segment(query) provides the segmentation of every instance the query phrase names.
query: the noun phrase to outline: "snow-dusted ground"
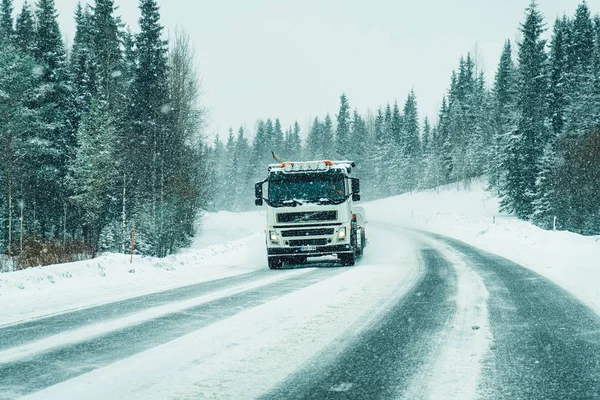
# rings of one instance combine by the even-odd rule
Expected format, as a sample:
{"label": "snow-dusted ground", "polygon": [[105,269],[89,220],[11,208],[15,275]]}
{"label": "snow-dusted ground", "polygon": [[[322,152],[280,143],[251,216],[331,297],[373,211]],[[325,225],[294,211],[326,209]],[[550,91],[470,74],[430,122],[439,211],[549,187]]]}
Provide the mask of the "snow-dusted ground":
{"label": "snow-dusted ground", "polygon": [[[108,312],[98,319],[57,330],[16,345],[0,348],[0,368],[43,359],[44,355],[85,344],[146,323],[151,336],[168,332],[168,325],[151,322],[188,313],[194,319],[193,309],[210,303],[223,305],[212,309],[215,321],[121,357],[102,353],[109,360],[86,373],[65,378],[56,385],[40,386],[30,399],[121,398],[253,398],[268,392],[306,365],[325,365],[327,361],[315,357],[342,351],[352,338],[379,321],[393,308],[402,307],[401,299],[423,295],[417,288],[437,273],[431,273],[432,264],[425,268],[421,249],[435,249],[456,277],[439,282],[452,297],[439,299],[442,305],[451,301],[454,307],[450,312],[442,307],[410,309],[406,312],[424,312],[414,332],[427,332],[428,318],[449,312],[448,321],[430,341],[440,349],[424,355],[427,359],[409,381],[405,397],[472,398],[478,394],[483,362],[489,357],[491,345],[496,344],[488,313],[488,291],[482,274],[455,248],[421,234],[405,233],[401,226],[444,234],[512,260],[553,280],[600,313],[600,292],[595,287],[600,275],[600,237],[584,237],[566,232],[548,232],[498,212],[498,199],[484,190],[482,181],[467,189],[448,186],[437,190],[400,196],[364,204],[370,225],[367,230],[370,244],[357,268],[319,268],[319,263],[285,271],[268,271],[264,246],[264,214],[260,212],[207,214],[203,218],[203,229],[190,248],[164,259],[136,257],[131,265],[128,256],[108,254],[94,260],[0,274],[0,326],[8,329],[16,322],[264,269],[266,273],[223,286],[162,304],[151,303],[133,312]],[[351,383],[340,382],[329,391],[353,387]],[[394,321],[393,329],[411,322],[402,319]],[[252,293],[262,296],[267,300],[252,303]],[[136,334],[120,337],[123,341],[136,340]],[[83,368],[74,357],[72,368]],[[231,300],[240,294],[241,304]],[[92,345],[89,357],[97,356]],[[274,290],[272,299],[264,294]],[[418,343],[426,350],[429,343]]]}
{"label": "snow-dusted ground", "polygon": [[587,237],[569,232],[553,231],[546,231],[499,211],[499,198],[484,190],[485,181],[476,181],[468,189],[461,185],[449,185],[434,190],[403,195],[364,204],[369,222],[382,224],[393,223],[446,235],[503,257],[529,268],[553,281],[570,292],[600,314],[600,291],[597,284],[600,280],[600,236]]}
{"label": "snow-dusted ground", "polygon": [[266,268],[266,255],[264,247],[264,217],[256,212],[234,214],[225,212],[204,215],[202,234],[195,239],[191,247],[177,254],[163,259],[135,256],[132,264],[128,255],[106,254],[92,260],[30,269],[0,274],[0,326],[18,321],[143,295],[191,284],[227,277]]}
{"label": "snow-dusted ground", "polygon": [[[255,398],[266,392],[325,348],[337,342],[337,346],[343,346],[344,339],[365,327],[391,304],[396,302],[413,287],[422,272],[413,247],[408,240],[399,243],[397,236],[378,233],[375,237],[378,243],[372,247],[380,254],[387,248],[395,245],[395,252],[383,257],[376,254],[366,255],[361,265],[304,288],[240,313],[177,339],[31,395],[27,399],[174,399],[198,399],[211,398],[238,399]],[[298,273],[311,273],[313,268],[292,271]]]}

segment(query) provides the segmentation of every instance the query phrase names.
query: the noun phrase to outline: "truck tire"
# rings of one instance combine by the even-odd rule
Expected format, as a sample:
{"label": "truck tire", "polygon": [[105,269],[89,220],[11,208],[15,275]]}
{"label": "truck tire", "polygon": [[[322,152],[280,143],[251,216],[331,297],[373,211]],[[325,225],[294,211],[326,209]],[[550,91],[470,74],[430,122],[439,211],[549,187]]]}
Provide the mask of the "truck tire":
{"label": "truck tire", "polygon": [[364,252],[365,244],[365,235],[363,230],[359,228],[359,231],[357,235],[356,250],[355,249],[356,258],[358,259],[362,258]]}
{"label": "truck tire", "polygon": [[282,268],[283,262],[281,258],[277,257],[268,257],[268,265],[270,269],[280,269]]}
{"label": "truck tire", "polygon": [[342,266],[354,266],[355,264],[355,254],[353,253],[343,253],[345,254],[341,254],[338,256]]}

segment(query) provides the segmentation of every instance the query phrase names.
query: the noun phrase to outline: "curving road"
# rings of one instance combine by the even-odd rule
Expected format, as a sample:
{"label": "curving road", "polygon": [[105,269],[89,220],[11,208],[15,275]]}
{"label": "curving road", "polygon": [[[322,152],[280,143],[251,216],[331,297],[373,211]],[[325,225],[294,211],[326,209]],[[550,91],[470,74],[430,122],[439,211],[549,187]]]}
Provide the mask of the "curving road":
{"label": "curving road", "polygon": [[563,289],[526,268],[453,239],[424,232],[408,231],[394,225],[372,224],[371,243],[364,260],[355,268],[342,268],[330,262],[311,263],[308,267],[293,266],[286,270],[256,272],[11,325],[0,327],[0,399],[30,398],[146,398],[381,399],[399,398],[580,399],[600,398],[600,317]]}

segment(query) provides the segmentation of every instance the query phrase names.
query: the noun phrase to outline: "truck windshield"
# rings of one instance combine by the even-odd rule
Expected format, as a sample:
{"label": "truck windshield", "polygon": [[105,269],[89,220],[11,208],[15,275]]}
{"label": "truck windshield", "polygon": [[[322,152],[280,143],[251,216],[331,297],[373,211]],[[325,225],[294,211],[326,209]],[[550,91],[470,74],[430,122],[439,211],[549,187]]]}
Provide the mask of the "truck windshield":
{"label": "truck windshield", "polygon": [[342,202],[346,200],[345,182],[343,176],[339,175],[291,174],[277,176],[269,180],[269,199],[271,202],[278,203],[295,200],[300,202],[304,201],[315,202]]}

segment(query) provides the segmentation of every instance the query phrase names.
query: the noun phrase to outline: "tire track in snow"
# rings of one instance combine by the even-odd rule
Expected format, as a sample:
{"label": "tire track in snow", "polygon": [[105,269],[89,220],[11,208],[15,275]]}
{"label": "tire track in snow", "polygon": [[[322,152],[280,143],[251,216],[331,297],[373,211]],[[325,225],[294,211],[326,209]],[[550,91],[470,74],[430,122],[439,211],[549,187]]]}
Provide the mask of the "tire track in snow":
{"label": "tire track in snow", "polygon": [[[438,333],[447,328],[456,312],[456,305],[454,301],[457,291],[457,277],[451,264],[437,251],[431,248],[421,249],[421,257],[426,271],[422,279],[407,295],[403,297],[377,322],[367,330],[360,334],[337,355],[327,354],[328,350],[313,359],[310,366],[290,376],[261,399],[385,399],[398,397],[407,389],[412,376],[419,371],[431,354],[439,350],[439,346],[436,340]],[[321,360],[332,360],[327,363]]]}
{"label": "tire track in snow", "polygon": [[281,279],[273,279],[273,282],[193,307],[183,309],[136,324],[105,333],[97,337],[54,349],[22,360],[0,364],[0,399],[11,399],[35,392],[53,385],[78,376],[187,334],[291,292],[298,290],[346,271],[346,268],[329,268],[325,269],[310,269],[294,271],[279,271],[275,273]]}
{"label": "tire track in snow", "polygon": [[480,250],[457,240],[434,234],[429,234],[435,239],[446,243],[462,253],[481,276],[489,292],[488,307],[491,331],[493,338],[490,351],[484,360],[478,393],[480,398],[542,399],[558,399],[577,398],[600,399],[600,317],[572,295],[549,280],[526,268],[503,258]]}
{"label": "tire track in snow", "polygon": [[472,399],[476,398],[482,362],[488,352],[492,338],[488,315],[487,302],[489,294],[480,276],[466,261],[464,255],[438,242],[431,241],[431,245],[442,253],[445,259],[451,263],[457,276],[458,286],[457,296],[452,300],[456,302],[457,310],[450,325],[438,335],[437,342],[441,350],[431,355],[430,359],[419,372],[414,375],[408,388],[403,394],[403,399],[438,399],[442,398],[463,399]]}
{"label": "tire track in snow", "polygon": [[232,286],[257,280],[269,276],[269,270],[263,270],[199,283],[159,292],[95,306],[38,318],[29,321],[6,325],[0,327],[0,351],[63,332],[73,330],[84,326],[127,315],[146,309],[160,306],[177,301],[186,300]]}

